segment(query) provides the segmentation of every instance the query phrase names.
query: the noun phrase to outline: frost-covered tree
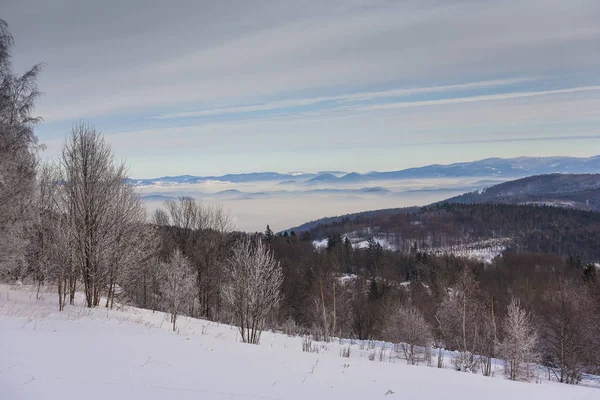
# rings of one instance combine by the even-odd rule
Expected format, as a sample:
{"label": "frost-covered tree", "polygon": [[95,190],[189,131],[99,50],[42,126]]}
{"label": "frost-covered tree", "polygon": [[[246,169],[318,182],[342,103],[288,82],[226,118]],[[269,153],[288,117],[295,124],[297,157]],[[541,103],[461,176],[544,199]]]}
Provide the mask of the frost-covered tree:
{"label": "frost-covered tree", "polygon": [[150,229],[144,224],[146,217],[145,208],[142,203],[134,188],[130,185],[122,184],[115,188],[113,200],[111,207],[111,218],[114,222],[112,229],[111,239],[106,244],[104,263],[103,267],[105,272],[103,276],[107,293],[106,307],[113,305],[118,283],[122,281],[127,270],[133,265],[143,262],[153,251],[147,247],[149,239],[146,231]]}
{"label": "frost-covered tree", "polygon": [[[160,245],[160,236],[158,231],[160,228],[152,224],[141,224],[133,227],[131,240],[136,243],[134,255],[125,265],[123,269],[117,271],[118,275],[115,280],[118,284],[122,296],[131,301],[137,306],[154,310],[160,309],[160,302],[162,266],[160,260],[159,251],[163,250]],[[115,286],[112,293],[111,300],[115,298],[117,286]]]}
{"label": "frost-covered tree", "polygon": [[499,354],[505,361],[505,374],[508,379],[513,380],[530,380],[532,372],[532,364],[538,360],[538,354],[537,350],[538,340],[538,334],[534,327],[532,319],[529,313],[522,308],[518,300],[514,299],[509,305],[507,315],[502,326],[503,340],[497,344],[497,349]]}
{"label": "frost-covered tree", "polygon": [[387,338],[395,343],[396,349],[402,353],[409,364],[415,365],[421,362],[431,360],[431,350],[434,341],[432,331],[422,314],[419,310],[414,307],[401,307],[394,312],[389,321],[385,331]]}
{"label": "frost-covered tree", "polygon": [[215,206],[208,206],[190,197],[182,197],[177,200],[165,202],[166,212],[161,211],[155,215],[159,226],[171,226],[164,231],[177,248],[187,257],[196,273],[196,296],[198,306],[192,310],[192,314],[212,319],[218,315],[220,302],[220,283],[222,279],[222,263],[226,256],[228,241],[228,235],[232,228],[230,215],[223,208]]}
{"label": "frost-covered tree", "polygon": [[21,76],[15,75],[11,68],[11,51],[13,44],[13,39],[4,20],[0,20],[0,267],[12,274],[12,279],[20,279],[22,271],[17,267],[23,265],[27,241],[27,228],[32,216],[32,200],[34,192],[37,161],[37,153],[40,147],[33,129],[41,119],[32,115],[36,100],[40,95],[35,82],[42,66],[38,64]]}
{"label": "frost-covered tree", "polygon": [[226,269],[228,281],[223,291],[225,301],[228,306],[239,329],[242,339],[246,343],[259,344],[261,333],[270,314],[277,308],[281,298],[281,287],[283,283],[283,277],[282,270],[279,264],[274,258],[273,253],[264,246],[260,238],[254,242],[248,238],[242,238],[233,247],[231,255],[226,263]]}
{"label": "frost-covered tree", "polygon": [[173,325],[173,331],[176,331],[176,322],[179,315],[189,306],[189,302],[193,301],[194,283],[193,273],[188,259],[177,249],[167,263],[162,264],[161,292],[163,300],[171,317],[171,321]]}

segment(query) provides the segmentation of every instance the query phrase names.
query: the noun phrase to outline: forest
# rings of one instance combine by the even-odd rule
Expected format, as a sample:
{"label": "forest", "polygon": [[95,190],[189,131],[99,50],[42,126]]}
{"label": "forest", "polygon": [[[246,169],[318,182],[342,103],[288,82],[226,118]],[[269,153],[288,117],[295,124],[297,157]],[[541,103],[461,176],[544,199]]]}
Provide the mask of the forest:
{"label": "forest", "polygon": [[[205,205],[190,197],[170,200],[149,216],[136,188],[129,183],[126,165],[116,159],[110,145],[93,125],[78,121],[68,133],[60,155],[54,160],[42,161],[43,146],[34,132],[42,120],[34,114],[35,102],[40,94],[35,81],[43,66],[35,66],[23,75],[13,74],[10,62],[12,39],[5,24],[0,21],[0,279],[9,283],[55,287],[57,311],[71,306],[78,291],[84,293],[87,307],[112,308],[124,304],[170,313],[173,330],[177,330],[177,317],[185,315],[236,325],[243,341],[259,345],[261,331],[274,330],[324,341],[339,337],[395,342],[409,363],[440,363],[442,349],[459,351],[454,361],[456,370],[491,374],[492,359],[505,359],[507,379],[530,380],[532,364],[542,364],[557,381],[576,385],[586,373],[600,373],[600,279],[594,262],[600,259],[600,214],[552,207],[480,204],[476,205],[444,204],[416,210],[349,219],[301,232],[274,233],[267,224],[264,233],[236,232],[226,209]],[[501,238],[511,240],[506,249],[490,263],[430,250]],[[369,239],[366,247],[355,247],[345,234],[364,231]],[[396,248],[384,248],[373,237],[386,237]],[[327,238],[327,246],[318,250],[312,243],[314,238]]]}
{"label": "forest", "polygon": [[353,235],[367,238],[371,236],[383,238],[395,248],[407,252],[415,247],[423,251],[429,251],[450,248],[457,249],[473,244],[483,246],[500,240],[508,243],[508,250],[522,252],[554,253],[565,257],[579,257],[586,263],[600,261],[600,242],[597,237],[600,230],[600,213],[560,207],[539,205],[519,205],[490,203],[468,204],[443,202],[438,204],[421,208],[386,210],[379,213],[365,213],[337,218],[330,222],[318,223],[307,231],[313,239],[323,239],[333,235]]}

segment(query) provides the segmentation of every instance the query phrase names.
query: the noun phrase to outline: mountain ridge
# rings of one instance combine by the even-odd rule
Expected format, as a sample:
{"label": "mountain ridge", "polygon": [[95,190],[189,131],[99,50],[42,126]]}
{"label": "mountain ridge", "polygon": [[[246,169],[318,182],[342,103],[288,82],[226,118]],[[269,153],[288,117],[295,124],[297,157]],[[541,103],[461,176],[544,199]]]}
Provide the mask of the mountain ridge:
{"label": "mountain ridge", "polygon": [[175,176],[167,176],[145,179],[129,179],[130,183],[141,186],[167,184],[190,184],[211,181],[239,183],[248,182],[285,182],[294,181],[301,183],[318,184],[323,182],[348,183],[389,180],[476,177],[496,177],[517,178],[529,176],[557,173],[568,174],[579,174],[600,173],[600,155],[584,158],[555,156],[549,157],[488,158],[476,161],[447,164],[434,164],[393,171],[372,171],[367,173],[336,171],[322,171],[315,173],[293,172],[289,173],[267,172],[253,172],[247,173],[204,176],[185,175]]}

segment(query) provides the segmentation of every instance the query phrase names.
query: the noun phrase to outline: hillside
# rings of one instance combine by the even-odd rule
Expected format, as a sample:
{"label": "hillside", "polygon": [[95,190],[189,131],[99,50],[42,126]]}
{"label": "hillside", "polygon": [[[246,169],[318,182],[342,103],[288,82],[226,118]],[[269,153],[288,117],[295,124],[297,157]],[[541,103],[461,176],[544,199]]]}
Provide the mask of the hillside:
{"label": "hillside", "polygon": [[[236,329],[230,326],[193,318],[182,318],[178,333],[170,332],[168,316],[163,313],[129,307],[120,310],[86,309],[79,304],[69,307],[62,313],[56,312],[55,295],[42,290],[40,298],[36,299],[35,288],[0,285],[0,329],[2,356],[0,360],[0,382],[3,398],[14,400],[127,399],[149,400],[170,398],[185,399],[320,399],[345,400],[375,398],[416,398],[479,399],[482,393],[493,400],[542,398],[546,400],[563,399],[590,399],[596,397],[599,389],[592,387],[560,385],[546,380],[543,370],[539,374],[540,384],[512,382],[502,378],[498,364],[496,378],[448,370],[452,353],[447,353],[446,368],[441,369],[421,366],[409,366],[395,355],[390,347],[381,342],[341,341],[326,343],[312,342],[311,352],[302,352],[304,338],[266,332],[259,346],[238,343]],[[590,386],[597,386],[590,375],[584,383]],[[351,349],[348,358],[341,356],[341,349]]]}
{"label": "hillside", "polygon": [[351,219],[353,221],[364,217],[368,218],[380,215],[395,214],[407,212],[414,212],[418,211],[419,207],[411,207],[407,208],[400,208],[386,209],[366,211],[344,215],[321,218],[317,220],[307,222],[303,224],[287,229],[281,232],[301,232],[310,231],[320,225],[328,225],[335,226],[339,224],[344,224]]}
{"label": "hillside", "polygon": [[589,210],[600,211],[600,174],[552,174],[533,176],[499,184],[480,192],[467,193],[444,201],[450,203],[463,203],[467,204],[480,203],[531,204],[544,204]]}
{"label": "hillside", "polygon": [[389,248],[409,253],[416,245],[421,251],[442,252],[458,252],[462,249],[474,246],[482,250],[493,248],[558,254],[562,256],[577,255],[586,261],[593,262],[600,260],[600,213],[557,207],[535,205],[442,203],[431,207],[371,211],[316,221],[303,225],[314,240],[324,239],[333,234],[347,236],[358,242],[374,237],[385,241]]}

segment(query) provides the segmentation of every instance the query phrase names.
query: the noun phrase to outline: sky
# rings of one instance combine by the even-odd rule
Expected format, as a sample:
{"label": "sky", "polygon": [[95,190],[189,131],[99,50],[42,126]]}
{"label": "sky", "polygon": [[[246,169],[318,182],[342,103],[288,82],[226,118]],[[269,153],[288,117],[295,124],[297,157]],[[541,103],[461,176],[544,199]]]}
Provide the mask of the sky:
{"label": "sky", "polygon": [[489,157],[569,155],[584,157],[600,153],[600,2],[571,0],[465,1],[320,0],[292,1],[283,0],[219,1],[176,0],[153,2],[142,0],[3,0],[1,13],[15,39],[13,69],[21,73],[39,61],[46,64],[38,82],[43,94],[36,111],[45,120],[38,128],[39,139],[47,145],[45,157],[56,157],[73,123],[82,119],[95,125],[112,145],[118,158],[127,160],[132,177],[144,178],[182,174],[203,175],[263,171],[289,172],[294,171],[343,170],[360,172],[394,170],[430,164],[469,161]]}

